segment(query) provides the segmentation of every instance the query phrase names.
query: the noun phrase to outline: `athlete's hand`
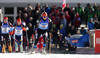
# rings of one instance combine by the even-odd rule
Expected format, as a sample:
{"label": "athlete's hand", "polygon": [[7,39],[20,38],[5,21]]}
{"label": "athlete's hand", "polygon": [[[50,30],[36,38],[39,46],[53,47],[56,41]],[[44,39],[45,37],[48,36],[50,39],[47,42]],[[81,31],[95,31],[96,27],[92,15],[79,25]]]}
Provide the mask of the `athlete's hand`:
{"label": "athlete's hand", "polygon": [[13,36],[13,32],[9,32],[11,36],[12,34]]}

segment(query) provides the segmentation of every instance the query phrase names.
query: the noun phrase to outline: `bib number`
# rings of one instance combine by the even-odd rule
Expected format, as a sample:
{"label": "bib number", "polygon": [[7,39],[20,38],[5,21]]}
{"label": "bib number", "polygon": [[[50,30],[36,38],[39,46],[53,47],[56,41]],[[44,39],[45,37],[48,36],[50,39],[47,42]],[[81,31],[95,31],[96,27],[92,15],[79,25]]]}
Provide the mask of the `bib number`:
{"label": "bib number", "polygon": [[22,30],[16,30],[16,32],[14,33],[18,34],[22,34]]}
{"label": "bib number", "polygon": [[46,28],[45,24],[44,26],[43,24],[42,28]]}
{"label": "bib number", "polygon": [[8,28],[2,28],[2,32],[4,33],[8,32]]}

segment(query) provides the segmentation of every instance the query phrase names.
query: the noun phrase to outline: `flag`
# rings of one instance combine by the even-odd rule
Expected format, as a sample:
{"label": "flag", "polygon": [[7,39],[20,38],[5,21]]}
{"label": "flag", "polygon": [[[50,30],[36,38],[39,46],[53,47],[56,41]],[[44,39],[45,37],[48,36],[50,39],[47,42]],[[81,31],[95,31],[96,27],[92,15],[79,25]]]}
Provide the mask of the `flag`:
{"label": "flag", "polygon": [[66,0],[63,0],[62,6],[63,10],[66,6]]}

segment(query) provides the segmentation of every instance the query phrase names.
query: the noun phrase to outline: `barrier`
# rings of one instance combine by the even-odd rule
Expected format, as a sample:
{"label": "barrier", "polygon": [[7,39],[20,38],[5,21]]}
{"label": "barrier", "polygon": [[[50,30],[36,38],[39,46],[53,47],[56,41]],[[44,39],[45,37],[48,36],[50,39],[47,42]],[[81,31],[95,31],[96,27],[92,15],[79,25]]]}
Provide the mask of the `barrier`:
{"label": "barrier", "polygon": [[95,30],[95,53],[100,53],[100,30]]}
{"label": "barrier", "polygon": [[[89,49],[92,48],[94,48],[95,53],[100,53],[100,30],[98,29],[94,30],[90,30],[89,32],[89,36],[88,34],[81,36],[79,37],[81,38],[75,38],[74,35],[71,39],[70,37],[70,44],[77,47],[85,47],[85,43],[88,43],[89,45]],[[78,34],[77,36],[79,36]]]}
{"label": "barrier", "polygon": [[94,48],[95,48],[95,30],[89,30],[89,47]]}
{"label": "barrier", "polygon": [[77,47],[85,47],[85,43],[88,43],[89,45],[89,35],[87,34],[85,35],[77,35],[70,38],[70,44]]}

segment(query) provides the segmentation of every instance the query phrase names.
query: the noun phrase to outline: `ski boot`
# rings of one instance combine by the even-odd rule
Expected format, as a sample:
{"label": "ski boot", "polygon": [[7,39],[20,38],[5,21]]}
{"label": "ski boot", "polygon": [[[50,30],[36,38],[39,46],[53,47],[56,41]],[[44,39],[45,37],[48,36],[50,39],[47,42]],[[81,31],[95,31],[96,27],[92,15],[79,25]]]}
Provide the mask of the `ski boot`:
{"label": "ski boot", "polygon": [[43,47],[42,52],[42,54],[46,54],[46,49],[47,48]]}

